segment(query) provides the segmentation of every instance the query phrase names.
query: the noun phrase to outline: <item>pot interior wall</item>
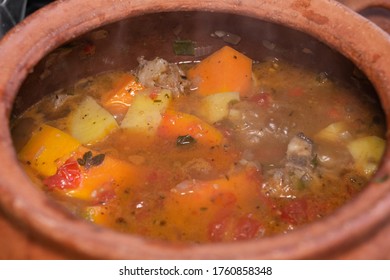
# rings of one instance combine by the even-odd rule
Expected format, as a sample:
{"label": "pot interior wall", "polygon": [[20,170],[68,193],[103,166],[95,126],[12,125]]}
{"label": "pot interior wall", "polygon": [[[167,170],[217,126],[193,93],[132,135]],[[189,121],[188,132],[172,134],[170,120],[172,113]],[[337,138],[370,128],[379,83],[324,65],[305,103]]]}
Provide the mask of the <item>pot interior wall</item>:
{"label": "pot interior wall", "polygon": [[340,54],[312,37],[301,32],[279,25],[251,18],[235,15],[218,13],[198,12],[177,12],[169,13],[150,14],[124,20],[101,27],[59,47],[46,56],[34,69],[24,82],[16,99],[13,113],[17,115],[45,95],[59,89],[68,87],[80,79],[106,71],[119,69],[128,70],[133,69],[137,64],[137,57],[143,56],[147,59],[152,59],[158,56],[172,62],[178,62],[200,60],[205,56],[176,56],[173,51],[173,44],[175,40],[191,40],[200,48],[205,48],[208,52],[212,52],[227,44],[223,39],[209,36],[216,31],[220,30],[240,36],[240,42],[232,46],[255,60],[261,61],[268,58],[278,58],[302,65],[349,83],[359,82],[359,86],[364,86],[373,92],[372,87],[364,77],[356,74],[356,70],[353,64]]}

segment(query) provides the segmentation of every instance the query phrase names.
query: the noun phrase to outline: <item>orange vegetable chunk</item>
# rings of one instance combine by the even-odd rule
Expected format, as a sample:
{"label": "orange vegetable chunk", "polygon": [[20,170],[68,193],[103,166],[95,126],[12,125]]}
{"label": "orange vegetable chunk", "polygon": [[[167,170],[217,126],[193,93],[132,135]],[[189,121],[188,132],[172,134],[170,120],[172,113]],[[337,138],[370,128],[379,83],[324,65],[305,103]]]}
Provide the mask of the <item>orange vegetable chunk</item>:
{"label": "orange vegetable chunk", "polygon": [[246,96],[251,87],[252,81],[252,60],[243,54],[228,46],[225,46],[200,62],[188,71],[188,77],[197,88],[197,92],[203,96],[217,93],[228,92],[239,92],[241,96]]}
{"label": "orange vegetable chunk", "polygon": [[108,206],[104,205],[92,205],[94,206],[86,207],[84,215],[87,220],[99,225],[108,226],[110,225],[110,218],[108,210]]}
{"label": "orange vegetable chunk", "polygon": [[181,112],[177,112],[172,110],[167,110],[163,115],[161,123],[158,129],[158,135],[165,138],[176,139],[180,136],[189,135],[194,138],[197,142],[208,145],[218,145],[222,143],[223,137],[222,133],[215,128],[199,118],[193,115]]}
{"label": "orange vegetable chunk", "polygon": [[121,116],[123,117],[126,113],[131,103],[133,98],[137,91],[145,89],[142,85],[136,81],[136,77],[128,73],[124,73],[118,80],[115,84],[113,88],[102,96],[101,101],[101,105],[112,114],[117,116]]}
{"label": "orange vegetable chunk", "polygon": [[[133,165],[124,161],[106,155],[102,163],[96,166],[91,166],[87,168],[83,166],[80,166],[81,174],[81,181],[79,187],[64,190],[67,196],[97,202],[101,202],[105,199],[104,196],[111,195],[115,195],[115,191],[119,188],[136,185],[141,183],[139,178],[142,173],[141,167]],[[82,159],[84,154],[90,150],[81,146],[72,156],[73,160]],[[93,156],[99,154],[98,152],[92,151]]]}
{"label": "orange vegetable chunk", "polygon": [[27,164],[41,175],[50,176],[56,173],[57,169],[57,160],[65,156],[68,156],[81,145],[79,141],[78,141],[70,135],[54,127],[44,124],[35,131],[30,139],[20,152],[19,157],[22,162]]}
{"label": "orange vegetable chunk", "polygon": [[[212,241],[235,240],[235,236],[232,221],[241,218],[240,214],[235,209],[242,208],[243,212],[251,213],[257,208],[249,206],[261,202],[260,194],[258,188],[262,176],[254,169],[247,168],[237,173],[222,178],[208,181],[202,181],[193,179],[182,182],[171,190],[171,195],[166,198],[164,211],[166,223],[166,230],[174,232],[180,229],[186,229],[186,236],[189,240],[208,241]],[[217,222],[224,227],[217,238],[214,226],[218,226]]]}

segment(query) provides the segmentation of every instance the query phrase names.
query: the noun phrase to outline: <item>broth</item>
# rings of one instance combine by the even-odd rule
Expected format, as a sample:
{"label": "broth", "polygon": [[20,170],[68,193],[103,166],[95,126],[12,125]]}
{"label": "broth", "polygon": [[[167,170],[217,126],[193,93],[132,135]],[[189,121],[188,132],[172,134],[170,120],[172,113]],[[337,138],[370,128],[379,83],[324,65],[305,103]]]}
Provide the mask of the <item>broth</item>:
{"label": "broth", "polygon": [[[79,217],[118,231],[164,240],[196,243],[237,241],[285,233],[330,214],[361,191],[376,170],[384,150],[385,122],[378,100],[360,89],[342,84],[323,72],[318,73],[275,58],[259,62],[250,61],[249,87],[245,87],[248,76],[236,72],[233,84],[220,91],[205,93],[200,91],[206,78],[201,70],[193,70],[207,60],[195,64],[170,64],[160,58],[149,62],[140,57],[140,66],[130,72],[118,71],[105,73],[82,80],[72,87],[58,91],[44,98],[21,115],[12,124],[13,139],[22,165],[33,181],[44,191]],[[238,52],[239,60],[248,58]],[[236,80],[243,82],[235,89]]]}

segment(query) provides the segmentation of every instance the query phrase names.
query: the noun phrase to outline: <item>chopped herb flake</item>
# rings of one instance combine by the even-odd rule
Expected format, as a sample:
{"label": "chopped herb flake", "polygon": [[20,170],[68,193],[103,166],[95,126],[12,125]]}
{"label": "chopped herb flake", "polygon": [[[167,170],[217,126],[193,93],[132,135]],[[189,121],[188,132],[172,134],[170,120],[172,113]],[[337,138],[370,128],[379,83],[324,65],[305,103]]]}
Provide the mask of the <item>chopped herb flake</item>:
{"label": "chopped herb flake", "polygon": [[174,40],[173,47],[174,53],[177,55],[185,55],[194,56],[195,52],[195,43],[190,40],[176,40],[175,42]]}
{"label": "chopped herb flake", "polygon": [[176,142],[177,146],[180,146],[193,144],[197,141],[190,135],[185,135],[183,136],[178,136]]}
{"label": "chopped herb flake", "polygon": [[85,153],[82,158],[78,158],[77,161],[80,166],[84,166],[87,170],[88,169],[93,166],[97,166],[101,164],[104,160],[105,156],[104,154],[99,154],[95,156],[94,157],[91,151],[89,151]]}

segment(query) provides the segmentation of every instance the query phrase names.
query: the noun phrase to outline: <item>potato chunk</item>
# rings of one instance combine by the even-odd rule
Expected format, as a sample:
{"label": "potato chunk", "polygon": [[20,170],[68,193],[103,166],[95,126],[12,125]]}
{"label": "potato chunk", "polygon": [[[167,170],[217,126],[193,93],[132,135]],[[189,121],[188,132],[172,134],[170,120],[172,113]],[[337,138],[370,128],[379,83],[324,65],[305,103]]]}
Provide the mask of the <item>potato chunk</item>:
{"label": "potato chunk", "polygon": [[115,129],[119,127],[114,117],[105,109],[101,106],[91,97],[87,96],[76,109],[76,110],[71,113],[69,117],[70,134],[83,144],[91,144],[96,142],[102,139]]}
{"label": "potato chunk", "polygon": [[144,133],[148,135],[154,135],[162,119],[162,113],[164,113],[169,104],[171,100],[171,91],[163,89],[156,92],[156,90],[147,90],[140,92],[134,97],[133,101],[122,122],[120,127],[132,130],[132,131]]}
{"label": "potato chunk", "polygon": [[229,115],[229,104],[232,102],[241,100],[238,92],[222,92],[224,93],[219,93],[207,96],[201,102],[200,111],[202,116],[206,121],[210,123],[214,123],[220,121],[225,118]]}
{"label": "potato chunk", "polygon": [[379,163],[383,155],[385,148],[385,140],[379,137],[375,136],[367,136],[365,137],[359,138],[350,142],[347,146],[348,149],[354,159],[355,163],[357,169],[365,175],[369,177],[376,171]]}

